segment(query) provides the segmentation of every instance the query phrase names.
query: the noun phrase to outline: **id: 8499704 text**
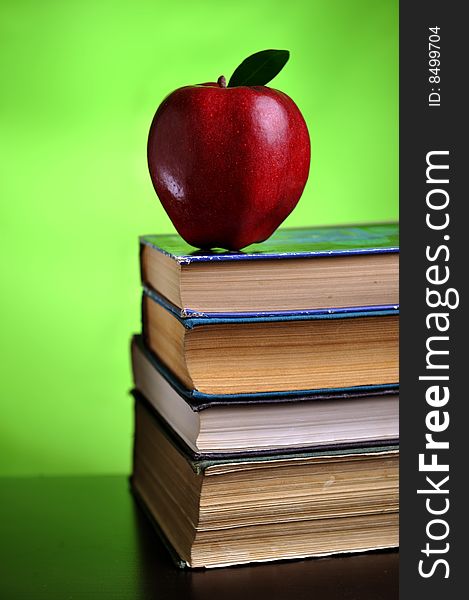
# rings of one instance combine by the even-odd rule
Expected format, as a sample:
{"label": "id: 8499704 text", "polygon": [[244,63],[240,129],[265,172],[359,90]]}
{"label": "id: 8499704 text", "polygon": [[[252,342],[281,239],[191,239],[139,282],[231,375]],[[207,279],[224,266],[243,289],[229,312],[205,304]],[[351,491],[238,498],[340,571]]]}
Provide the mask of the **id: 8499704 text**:
{"label": "id: 8499704 text", "polygon": [[437,26],[433,27],[429,27],[428,42],[428,69],[429,73],[428,80],[431,87],[428,99],[428,105],[431,107],[439,107],[441,104],[440,83],[441,79],[440,72],[441,69],[440,64],[441,55],[440,36],[439,32],[441,28]]}

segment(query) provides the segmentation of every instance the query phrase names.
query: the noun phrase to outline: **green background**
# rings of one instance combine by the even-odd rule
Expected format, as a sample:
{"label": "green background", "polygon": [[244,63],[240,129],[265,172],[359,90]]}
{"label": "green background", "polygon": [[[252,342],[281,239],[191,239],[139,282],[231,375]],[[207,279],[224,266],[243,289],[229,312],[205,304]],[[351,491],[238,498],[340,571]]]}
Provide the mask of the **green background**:
{"label": "green background", "polygon": [[309,126],[312,144],[311,175],[302,199],[286,226],[396,219],[398,214],[398,17],[396,0],[290,0],[176,1],[70,0],[66,1],[0,0],[0,60],[2,79],[0,98],[0,174],[1,354],[0,474],[111,473],[129,471],[132,427],[131,379],[128,354],[130,334],[139,329],[138,234],[174,231],[152,189],[146,166],[146,137],[153,113],[165,95],[179,86],[213,80],[223,73],[228,77],[243,58],[264,48],[289,48],[292,59],[272,84],[295,99]]}

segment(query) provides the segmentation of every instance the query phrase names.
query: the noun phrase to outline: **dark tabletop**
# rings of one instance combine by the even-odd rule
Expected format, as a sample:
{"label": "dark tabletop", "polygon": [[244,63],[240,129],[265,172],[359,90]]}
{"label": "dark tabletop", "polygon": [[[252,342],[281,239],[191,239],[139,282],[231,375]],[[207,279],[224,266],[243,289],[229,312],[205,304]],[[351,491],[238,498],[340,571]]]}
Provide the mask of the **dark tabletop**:
{"label": "dark tabletop", "polygon": [[89,477],[0,479],[0,600],[28,599],[69,600],[82,598],[95,600],[116,599],[199,599],[244,600],[255,599],[381,600],[398,598],[398,553],[390,551],[340,557],[293,561],[218,569],[182,571],[175,567],[147,520],[135,504],[124,476]]}

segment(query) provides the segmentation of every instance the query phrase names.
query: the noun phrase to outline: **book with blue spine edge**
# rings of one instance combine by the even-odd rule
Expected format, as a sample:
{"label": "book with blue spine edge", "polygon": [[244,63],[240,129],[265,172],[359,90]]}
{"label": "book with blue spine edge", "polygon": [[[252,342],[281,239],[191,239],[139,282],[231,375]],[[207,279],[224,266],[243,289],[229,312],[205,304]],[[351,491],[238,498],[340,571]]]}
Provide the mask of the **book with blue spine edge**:
{"label": "book with blue spine edge", "polygon": [[183,316],[175,306],[152,289],[144,288],[142,303],[142,326],[145,343],[166,367],[186,388],[194,390],[194,397],[221,396],[231,397],[243,394],[247,397],[255,397],[259,394],[298,396],[326,390],[365,390],[380,386],[391,386],[398,383],[398,305],[291,312],[287,314],[211,315]]}
{"label": "book with blue spine edge", "polygon": [[212,317],[225,318],[284,315],[313,314],[317,311],[338,313],[341,309],[357,312],[382,308],[389,309],[398,305],[398,293],[399,227],[397,223],[376,223],[374,224],[288,229],[280,229],[264,242],[250,246],[238,252],[216,250],[195,250],[176,235],[147,235],[140,238],[141,275],[143,284],[157,292],[184,318]]}

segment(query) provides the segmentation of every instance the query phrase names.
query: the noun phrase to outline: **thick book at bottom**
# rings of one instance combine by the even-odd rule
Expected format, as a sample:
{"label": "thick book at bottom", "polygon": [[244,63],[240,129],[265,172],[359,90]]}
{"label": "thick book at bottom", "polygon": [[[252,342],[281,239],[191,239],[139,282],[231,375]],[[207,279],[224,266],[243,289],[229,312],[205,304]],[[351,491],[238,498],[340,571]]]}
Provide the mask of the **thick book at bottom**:
{"label": "thick book at bottom", "polygon": [[146,403],[137,400],[133,474],[131,479],[133,490],[168,544],[172,547],[180,566],[195,567],[216,567],[261,561],[279,560],[355,552],[394,547],[398,545],[398,446],[339,449],[315,449],[297,454],[274,454],[262,457],[249,455],[213,460],[193,459]]}

